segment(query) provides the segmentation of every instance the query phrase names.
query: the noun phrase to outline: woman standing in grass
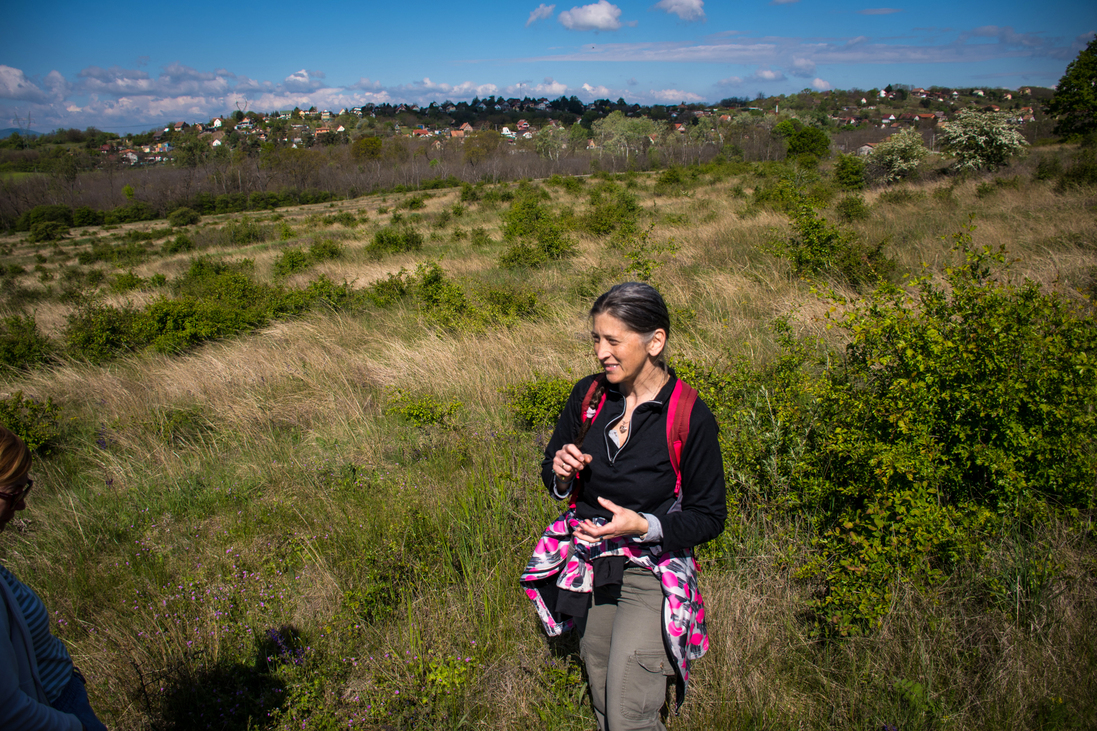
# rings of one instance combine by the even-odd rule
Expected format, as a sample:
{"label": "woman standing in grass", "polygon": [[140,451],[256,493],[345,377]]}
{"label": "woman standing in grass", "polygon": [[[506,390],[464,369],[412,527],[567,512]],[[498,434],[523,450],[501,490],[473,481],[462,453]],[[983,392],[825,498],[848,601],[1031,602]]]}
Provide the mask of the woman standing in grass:
{"label": "woman standing in grass", "polygon": [[[75,668],[64,644],[50,633],[48,612],[36,594],[0,564],[0,729],[7,731],[107,731],[90,708],[82,677]],[[0,532],[11,521],[16,512],[26,509],[25,499],[34,484],[29,475],[31,456],[22,440],[7,428],[0,426]]]}
{"label": "woman standing in grass", "polygon": [[706,405],[666,365],[665,350],[670,330],[669,314],[661,295],[646,283],[619,284],[598,298],[591,309],[593,346],[603,371],[576,384],[547,446],[541,472],[545,483],[556,499],[571,498],[568,510],[546,529],[521,580],[550,636],[577,626],[599,731],[665,729],[659,714],[665,702],[667,678],[676,677],[678,707],[682,702],[689,679],[689,662],[707,651],[704,610],[697,586],[697,568],[691,548],[719,536],[726,518],[725,487],[715,419]]}

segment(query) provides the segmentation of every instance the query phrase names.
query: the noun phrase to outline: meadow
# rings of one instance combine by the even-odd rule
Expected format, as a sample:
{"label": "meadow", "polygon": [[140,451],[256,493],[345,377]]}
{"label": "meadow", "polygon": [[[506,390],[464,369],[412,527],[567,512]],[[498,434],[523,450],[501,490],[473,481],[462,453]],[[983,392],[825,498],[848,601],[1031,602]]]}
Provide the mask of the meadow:
{"label": "meadow", "polygon": [[[1072,147],[1047,146],[993,174],[962,177],[928,168],[919,179],[889,187],[842,191],[829,165],[719,162],[652,172],[552,178],[385,194],[256,212],[74,228],[65,237],[33,243],[25,233],[0,236],[4,416],[37,437],[36,492],[0,539],[2,562],[42,595],[103,719],[113,729],[593,729],[575,637],[548,640],[516,581],[541,530],[560,510],[539,482],[541,451],[567,384],[595,370],[585,314],[595,296],[616,282],[643,278],[661,289],[672,311],[671,364],[699,388],[720,419],[731,514],[724,536],[699,551],[712,648],[693,668],[691,695],[668,729],[1076,729],[1097,727],[1097,548],[1095,541],[1095,332],[1091,300],[1097,293],[1097,187],[1062,177],[1086,158]],[[873,390],[905,358],[916,367]]]}

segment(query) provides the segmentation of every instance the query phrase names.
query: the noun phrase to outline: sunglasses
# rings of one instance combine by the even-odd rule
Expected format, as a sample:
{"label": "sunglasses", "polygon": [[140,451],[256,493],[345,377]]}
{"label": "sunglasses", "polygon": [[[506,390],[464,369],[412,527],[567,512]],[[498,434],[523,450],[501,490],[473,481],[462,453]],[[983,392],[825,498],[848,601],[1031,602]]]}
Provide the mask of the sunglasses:
{"label": "sunglasses", "polygon": [[28,479],[19,491],[14,493],[0,492],[0,497],[11,502],[11,504],[16,504],[30,492],[34,483],[32,479]]}

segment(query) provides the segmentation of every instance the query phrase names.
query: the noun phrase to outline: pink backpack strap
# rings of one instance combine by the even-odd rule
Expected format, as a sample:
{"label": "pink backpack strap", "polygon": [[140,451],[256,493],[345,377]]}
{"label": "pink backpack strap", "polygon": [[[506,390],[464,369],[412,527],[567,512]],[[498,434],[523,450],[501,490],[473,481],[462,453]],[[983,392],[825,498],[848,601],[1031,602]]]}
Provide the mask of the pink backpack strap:
{"label": "pink backpack strap", "polygon": [[670,460],[676,476],[675,497],[679,496],[681,487],[681,454],[689,432],[689,424],[691,412],[698,395],[696,390],[681,380],[678,380],[671,395],[668,408],[667,425],[667,438]]}
{"label": "pink backpack strap", "polygon": [[[593,380],[585,396],[581,405],[581,422],[584,423],[588,420],[588,413],[590,409],[594,394],[604,377],[603,375],[597,375]],[[577,473],[569,502],[569,507],[574,508],[581,488],[580,480]],[[603,392],[594,412],[590,417],[590,422],[596,420],[606,400],[606,392],[603,388]]]}

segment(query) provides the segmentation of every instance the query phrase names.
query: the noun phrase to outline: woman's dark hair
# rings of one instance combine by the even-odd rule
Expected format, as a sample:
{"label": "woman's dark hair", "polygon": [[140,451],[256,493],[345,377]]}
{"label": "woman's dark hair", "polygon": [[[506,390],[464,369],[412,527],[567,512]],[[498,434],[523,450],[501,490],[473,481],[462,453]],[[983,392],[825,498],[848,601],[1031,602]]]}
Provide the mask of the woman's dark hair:
{"label": "woman's dark hair", "polygon": [[[671,326],[669,313],[663,298],[656,289],[646,283],[636,282],[627,282],[616,285],[596,299],[590,311],[591,318],[601,314],[608,314],[618,319],[633,331],[649,339],[659,329],[663,329],[669,338]],[[665,356],[661,353],[658,359],[660,365],[665,365]]]}
{"label": "woman's dark hair", "polygon": [[31,467],[31,455],[22,439],[4,426],[0,426],[0,485],[11,484],[25,476]]}

